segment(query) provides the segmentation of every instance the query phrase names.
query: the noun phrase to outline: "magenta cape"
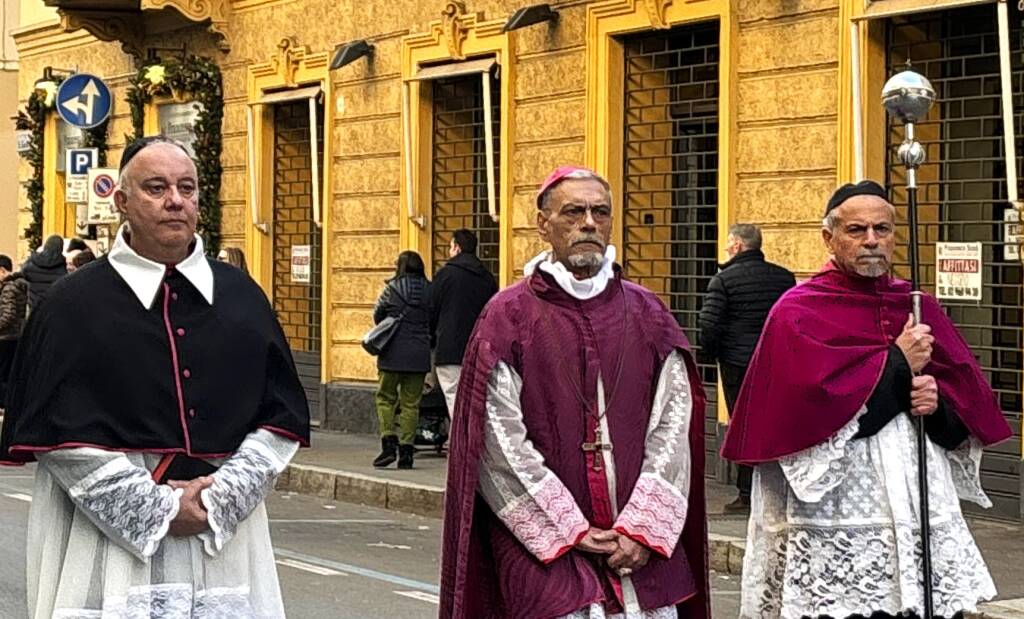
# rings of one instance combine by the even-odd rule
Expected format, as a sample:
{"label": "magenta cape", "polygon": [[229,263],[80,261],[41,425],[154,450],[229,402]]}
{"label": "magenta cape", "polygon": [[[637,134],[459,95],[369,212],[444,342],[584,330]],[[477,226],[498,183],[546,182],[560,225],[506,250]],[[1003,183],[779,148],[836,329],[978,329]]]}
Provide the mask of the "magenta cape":
{"label": "magenta cape", "polygon": [[[823,271],[787,292],[772,309],[744,380],[721,453],[730,460],[747,463],[769,462],[824,442],[850,421],[870,397],[881,375],[889,348],[901,332],[911,311],[910,283],[885,276],[873,279],[846,274],[830,263]],[[923,295],[922,322],[931,326],[935,340],[932,361],[923,372],[936,378],[940,394],[974,436],[987,446],[1012,436],[995,395],[965,341],[933,297]]]}
{"label": "magenta cape", "polygon": [[596,386],[599,372],[609,392],[607,420],[615,443],[616,500],[621,507],[628,502],[642,467],[647,426],[661,366],[672,350],[681,350],[687,361],[694,411],[690,426],[691,486],[686,521],[681,538],[670,558],[652,552],[650,562],[631,577],[642,608],[679,604],[685,618],[710,618],[706,556],[707,534],[703,489],[704,453],[702,418],[704,399],[700,378],[680,327],[654,294],[617,278],[596,298],[581,302],[564,293],[546,274],[537,273],[494,296],[478,320],[464,359],[451,437],[442,552],[440,617],[447,619],[541,619],[570,613],[602,599],[614,599],[617,577],[598,559],[571,549],[545,565],[526,550],[477,494],[488,381],[499,360],[513,369],[524,379],[520,399],[529,436],[549,467],[568,488],[587,521],[605,530],[612,527],[606,483],[592,484],[595,474],[580,448],[590,412],[596,411]]}

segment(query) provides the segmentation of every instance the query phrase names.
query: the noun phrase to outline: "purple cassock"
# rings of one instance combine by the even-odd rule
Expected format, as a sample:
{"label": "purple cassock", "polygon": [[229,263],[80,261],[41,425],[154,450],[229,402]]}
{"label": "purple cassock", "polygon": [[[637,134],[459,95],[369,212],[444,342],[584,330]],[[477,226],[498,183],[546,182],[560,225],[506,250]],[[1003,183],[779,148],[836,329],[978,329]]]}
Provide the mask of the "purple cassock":
{"label": "purple cassock", "polygon": [[495,515],[478,492],[489,376],[501,361],[523,378],[520,400],[529,437],[547,465],[564,484],[590,524],[606,530],[615,526],[606,477],[609,468],[594,465],[594,452],[586,453],[580,445],[595,438],[599,373],[608,395],[607,420],[614,442],[616,503],[625,506],[636,488],[644,459],[646,434],[661,367],[674,350],[685,356],[693,409],[688,439],[691,455],[689,503],[680,540],[666,557],[652,540],[640,540],[652,549],[648,564],[630,576],[642,609],[679,605],[681,618],[710,618],[706,555],[707,533],[703,485],[704,455],[702,417],[705,401],[697,369],[682,330],[656,295],[624,280],[617,274],[600,296],[581,301],[565,293],[548,274],[539,271],[495,296],[479,318],[464,359],[451,439],[443,541],[440,617],[461,619],[558,617],[600,602],[621,613],[622,591],[618,576],[598,557],[580,552],[568,544],[544,563],[529,552]]}
{"label": "purple cassock", "polygon": [[[874,390],[883,371],[889,347],[895,343],[911,312],[910,283],[887,276],[870,278],[844,273],[831,262],[821,272],[787,292],[772,309],[742,386],[721,454],[730,460],[752,464],[776,460],[826,441],[854,418]],[[939,393],[974,437],[987,446],[1012,436],[995,395],[965,341],[935,299],[925,294],[922,300],[922,322],[930,326],[935,339],[931,362],[922,372],[937,379]]]}

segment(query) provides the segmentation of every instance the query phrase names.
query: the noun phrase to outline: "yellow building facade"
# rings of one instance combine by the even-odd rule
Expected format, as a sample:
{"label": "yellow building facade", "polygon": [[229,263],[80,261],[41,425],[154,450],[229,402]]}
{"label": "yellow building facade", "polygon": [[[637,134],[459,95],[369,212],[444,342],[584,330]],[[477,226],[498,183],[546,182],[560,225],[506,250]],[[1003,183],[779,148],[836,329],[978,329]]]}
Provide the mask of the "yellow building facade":
{"label": "yellow building facade", "polygon": [[[589,165],[612,181],[616,211],[615,241],[626,275],[660,293],[694,343],[702,293],[716,271],[727,226],[738,221],[762,225],[767,257],[807,277],[827,259],[819,231],[824,202],[836,185],[862,174],[889,184],[899,207],[905,180],[893,157],[903,130],[887,121],[879,100],[881,85],[909,59],[935,83],[941,100],[918,132],[931,161],[920,173],[924,265],[933,265],[935,241],[980,241],[985,249],[985,288],[982,302],[951,305],[951,313],[977,351],[1018,437],[986,458],[984,479],[1001,515],[1021,519],[1022,300],[1020,259],[1009,250],[1007,186],[997,2],[980,0],[561,0],[548,6],[558,17],[508,30],[509,19],[529,2],[509,0],[340,0],[214,0],[198,8],[183,0],[127,0],[122,12],[110,12],[116,1],[48,0],[57,13],[23,0],[22,25],[14,34],[20,58],[19,96],[26,99],[46,66],[70,68],[104,77],[117,99],[108,133],[110,159],[115,162],[133,128],[125,93],[145,56],[167,57],[179,49],[214,60],[223,75],[222,244],[244,248],[251,273],[273,299],[308,384],[315,418],[326,428],[371,430],[374,359],[361,351],[360,338],[371,325],[371,308],[402,249],[418,250],[432,272],[444,262],[450,234],[462,226],[478,231],[481,257],[505,286],[517,280],[525,263],[543,248],[534,231],[536,186],[553,167],[569,163]],[[74,208],[62,202],[61,175],[53,166],[61,127],[51,113],[45,175],[44,233],[69,233]],[[1013,1],[1007,10],[1014,119],[1023,114],[1022,14]],[[714,397],[705,418],[712,458],[723,428],[724,409]],[[158,132],[162,101],[146,106],[146,132]],[[705,380],[715,385],[715,368],[704,364]],[[934,268],[925,268],[925,284],[934,285]],[[22,204],[19,229],[32,217]],[[33,171],[22,162],[18,176],[27,179]],[[352,61],[332,70],[338,56]]]}

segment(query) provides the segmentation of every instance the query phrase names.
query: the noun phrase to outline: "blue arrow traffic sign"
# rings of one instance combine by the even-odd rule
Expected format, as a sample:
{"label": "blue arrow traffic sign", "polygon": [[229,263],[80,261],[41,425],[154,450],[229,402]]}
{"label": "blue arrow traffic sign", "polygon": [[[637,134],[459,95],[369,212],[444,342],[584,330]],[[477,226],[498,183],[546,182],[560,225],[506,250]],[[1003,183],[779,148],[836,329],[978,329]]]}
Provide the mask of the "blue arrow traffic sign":
{"label": "blue arrow traffic sign", "polygon": [[110,91],[106,84],[98,77],[84,73],[77,73],[64,80],[58,89],[56,97],[58,113],[63,120],[72,125],[84,129],[96,127],[105,121],[110,116],[112,105],[112,99]]}

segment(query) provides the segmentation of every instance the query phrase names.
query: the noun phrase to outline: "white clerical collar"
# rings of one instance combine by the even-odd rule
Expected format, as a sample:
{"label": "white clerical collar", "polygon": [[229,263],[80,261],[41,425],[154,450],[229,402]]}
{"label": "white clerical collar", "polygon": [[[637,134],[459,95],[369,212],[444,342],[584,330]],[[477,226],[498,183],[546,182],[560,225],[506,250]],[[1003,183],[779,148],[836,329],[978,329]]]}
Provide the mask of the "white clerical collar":
{"label": "white clerical collar", "polygon": [[551,275],[562,289],[571,296],[580,300],[587,300],[598,296],[606,289],[608,282],[614,278],[614,264],[616,256],[616,248],[612,245],[607,245],[601,269],[592,277],[587,279],[579,280],[559,262],[554,262],[550,250],[543,252],[528,263],[524,268],[524,275],[530,278],[537,268]]}
{"label": "white clerical collar", "polygon": [[[141,256],[133,250],[125,238],[127,224],[123,224],[118,231],[116,240],[108,255],[109,263],[128,285],[146,309],[151,308],[166,273],[166,266]],[[214,280],[212,270],[204,254],[204,246],[201,238],[196,234],[193,252],[174,267],[179,272],[199,291],[207,302],[212,305]]]}

